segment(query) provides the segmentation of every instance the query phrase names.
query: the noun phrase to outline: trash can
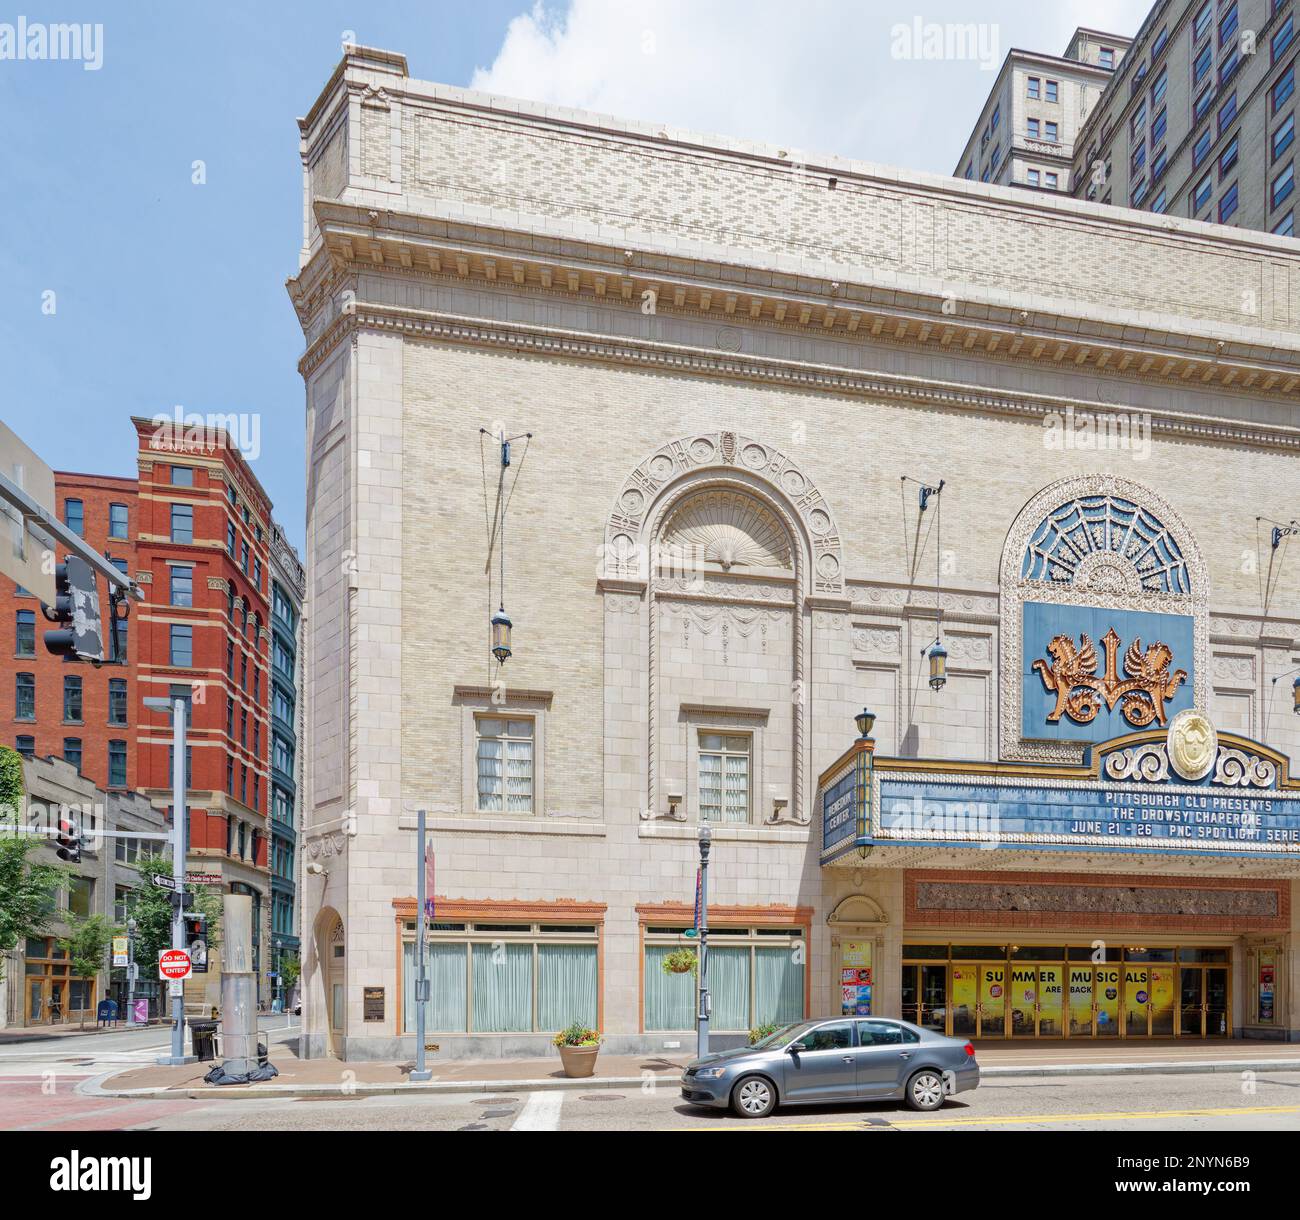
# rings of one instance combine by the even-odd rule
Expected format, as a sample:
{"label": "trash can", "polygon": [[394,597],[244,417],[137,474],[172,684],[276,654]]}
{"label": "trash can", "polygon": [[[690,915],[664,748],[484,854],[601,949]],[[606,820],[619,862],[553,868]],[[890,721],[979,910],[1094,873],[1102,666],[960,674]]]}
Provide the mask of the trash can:
{"label": "trash can", "polygon": [[190,1022],[193,1052],[199,1061],[211,1061],[215,1059],[215,1035],[219,1023],[214,1020],[196,1020]]}

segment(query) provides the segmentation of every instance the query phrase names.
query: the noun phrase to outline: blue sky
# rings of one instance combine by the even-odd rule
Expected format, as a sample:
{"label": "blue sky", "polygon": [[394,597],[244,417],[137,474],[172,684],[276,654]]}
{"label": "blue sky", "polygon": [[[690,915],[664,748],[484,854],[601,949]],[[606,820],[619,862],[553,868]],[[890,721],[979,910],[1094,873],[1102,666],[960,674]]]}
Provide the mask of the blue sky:
{"label": "blue sky", "polygon": [[[72,62],[0,62],[0,359],[0,416],[54,468],[124,475],[134,471],[130,414],[258,412],[262,452],[253,464],[292,542],[303,544],[303,388],[296,366],[303,339],[284,289],[300,243],[301,183],[295,118],[307,110],[337,62],[345,30],[363,44],[402,50],[415,76],[624,114],[948,173],[968,131],[950,124],[936,137],[935,117],[954,104],[973,122],[995,73],[975,63],[906,63],[890,57],[890,24],[913,19],[987,21],[994,26],[1000,58],[1011,44],[1060,53],[1075,23],[1134,33],[1146,6],[1111,0],[1062,0],[1052,8],[1022,0],[940,0],[928,5],[820,0],[564,0],[544,9],[520,0],[394,0],[282,2],[59,4],[14,0],[0,7],[0,21],[103,23],[103,64],[96,72]],[[205,162],[206,183],[190,181],[197,160]]]}

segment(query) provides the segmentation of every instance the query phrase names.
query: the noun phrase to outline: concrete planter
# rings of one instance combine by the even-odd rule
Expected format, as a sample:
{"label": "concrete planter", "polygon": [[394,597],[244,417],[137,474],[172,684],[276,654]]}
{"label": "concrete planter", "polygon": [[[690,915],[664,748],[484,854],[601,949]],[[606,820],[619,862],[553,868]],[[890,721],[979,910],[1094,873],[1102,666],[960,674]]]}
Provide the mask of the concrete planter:
{"label": "concrete planter", "polygon": [[572,1078],[585,1078],[593,1075],[600,1046],[583,1047],[575,1046],[559,1046],[559,1051],[565,1075]]}

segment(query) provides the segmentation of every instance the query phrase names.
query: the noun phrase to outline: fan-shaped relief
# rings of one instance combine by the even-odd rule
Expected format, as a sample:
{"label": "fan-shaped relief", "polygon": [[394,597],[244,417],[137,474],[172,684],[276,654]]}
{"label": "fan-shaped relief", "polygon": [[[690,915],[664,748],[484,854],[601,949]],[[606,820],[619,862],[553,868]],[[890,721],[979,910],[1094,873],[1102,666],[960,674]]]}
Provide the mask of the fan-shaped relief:
{"label": "fan-shaped relief", "polygon": [[[807,552],[810,591],[820,595],[844,593],[843,552],[833,513],[811,478],[791,458],[769,445],[730,431],[692,436],[668,442],[635,468],[616,496],[604,538],[602,570],[605,578],[643,580],[650,575],[652,545],[673,541],[703,550],[708,563],[724,571],[801,568],[794,548]],[[704,489],[676,508],[658,540],[648,539],[649,518],[671,484],[691,474],[712,470],[726,473],[731,484],[752,484],[756,495],[747,497],[742,489]],[[798,523],[802,539],[793,537],[764,500],[781,504]]]}
{"label": "fan-shaped relief", "polygon": [[662,546],[671,553],[697,557],[701,564],[715,565],[726,571],[789,569],[793,567],[790,539],[781,523],[752,495],[720,489],[709,489],[691,496],[672,513],[664,528]]}

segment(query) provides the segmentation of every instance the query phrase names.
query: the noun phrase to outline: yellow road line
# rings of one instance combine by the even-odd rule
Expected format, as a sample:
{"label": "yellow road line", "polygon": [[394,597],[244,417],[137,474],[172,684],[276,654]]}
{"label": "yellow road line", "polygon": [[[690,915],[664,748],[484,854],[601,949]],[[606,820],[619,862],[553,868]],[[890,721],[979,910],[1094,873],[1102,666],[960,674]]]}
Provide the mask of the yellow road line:
{"label": "yellow road line", "polygon": [[[889,1127],[896,1129],[914,1129],[1079,1122],[1124,1121],[1198,1117],[1228,1117],[1245,1115],[1288,1114],[1300,1113],[1300,1106],[1259,1106],[1124,1112],[1098,1112],[1077,1114],[971,1117],[940,1119],[917,1119],[887,1120]],[[754,1126],[737,1125],[691,1128],[690,1131],[707,1131],[838,1130],[885,1129],[880,1127],[868,1128],[866,1118],[852,1121]]]}

